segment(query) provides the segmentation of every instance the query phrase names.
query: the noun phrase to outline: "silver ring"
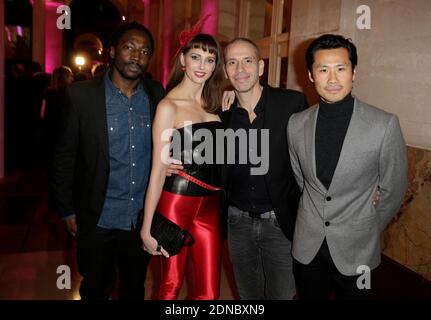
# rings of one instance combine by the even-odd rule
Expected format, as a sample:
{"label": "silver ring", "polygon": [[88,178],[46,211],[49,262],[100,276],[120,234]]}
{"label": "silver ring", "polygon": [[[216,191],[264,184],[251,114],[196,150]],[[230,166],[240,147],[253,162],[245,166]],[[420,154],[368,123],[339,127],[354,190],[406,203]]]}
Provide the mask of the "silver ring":
{"label": "silver ring", "polygon": [[161,250],[161,245],[159,244],[158,243],[156,251],[160,252]]}

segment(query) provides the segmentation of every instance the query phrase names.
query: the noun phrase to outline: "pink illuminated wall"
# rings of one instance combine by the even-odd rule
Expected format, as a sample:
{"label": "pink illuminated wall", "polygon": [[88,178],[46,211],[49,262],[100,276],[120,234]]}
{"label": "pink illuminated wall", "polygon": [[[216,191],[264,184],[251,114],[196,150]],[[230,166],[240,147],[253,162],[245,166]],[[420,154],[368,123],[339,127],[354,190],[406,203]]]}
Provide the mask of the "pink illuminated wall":
{"label": "pink illuminated wall", "polygon": [[62,41],[63,31],[57,28],[57,19],[61,14],[56,13],[57,6],[63,5],[63,3],[53,2],[46,2],[46,15],[45,28],[46,32],[45,43],[45,72],[51,73],[57,67],[62,66],[62,47],[63,49]]}
{"label": "pink illuminated wall", "polygon": [[213,35],[213,36],[217,36],[218,30],[218,23],[219,5],[219,1],[217,0],[202,0],[201,3],[201,17],[205,17],[206,15],[210,15],[209,17],[204,23],[202,30],[203,33],[207,33]]}
{"label": "pink illuminated wall", "polygon": [[144,22],[143,22],[146,27],[149,28],[150,20],[150,0],[141,0],[143,1],[144,9]]}
{"label": "pink illuminated wall", "polygon": [[4,177],[4,73],[5,75],[4,64],[5,56],[4,45],[5,41],[4,37],[5,31],[4,33],[5,28],[4,23],[4,1],[0,1],[0,178]]}
{"label": "pink illuminated wall", "polygon": [[162,43],[163,47],[162,64],[162,84],[166,87],[168,77],[169,73],[169,69],[171,56],[171,42],[172,24],[172,20],[173,0],[165,0],[163,10],[163,21],[164,25]]}
{"label": "pink illuminated wall", "polygon": [[46,4],[44,0],[30,0],[33,8],[32,17],[32,60],[39,62],[45,71],[45,38],[46,32],[45,28],[46,12]]}
{"label": "pink illuminated wall", "polygon": [[[163,48],[162,67],[162,82],[164,86],[166,86],[169,70],[170,62],[173,57],[171,57],[172,39],[171,35],[172,33],[172,22],[173,0],[165,0],[163,3],[163,33],[162,44]],[[210,15],[205,21],[201,31],[217,37],[218,29],[219,4],[219,0],[201,0],[201,9],[200,18]],[[144,0],[144,7],[150,0]],[[149,10],[145,10],[146,15]]]}

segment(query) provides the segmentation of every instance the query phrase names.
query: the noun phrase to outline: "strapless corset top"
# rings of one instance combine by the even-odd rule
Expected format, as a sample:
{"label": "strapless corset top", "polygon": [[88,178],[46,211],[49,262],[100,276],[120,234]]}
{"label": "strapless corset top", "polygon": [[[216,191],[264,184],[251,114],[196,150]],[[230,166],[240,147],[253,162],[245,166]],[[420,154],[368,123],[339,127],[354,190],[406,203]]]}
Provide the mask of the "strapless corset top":
{"label": "strapless corset top", "polygon": [[[218,121],[205,122],[189,124],[175,130],[172,135],[170,147],[170,154],[172,158],[180,160],[183,164],[183,171],[188,174],[210,185],[220,187],[221,183],[221,178],[220,167],[216,161],[216,155],[223,147],[223,140],[217,141],[216,136],[217,129],[223,129],[222,123]],[[164,190],[179,194],[194,196],[202,196],[211,194],[215,192],[199,186],[192,182],[178,175],[173,175],[165,179]]]}

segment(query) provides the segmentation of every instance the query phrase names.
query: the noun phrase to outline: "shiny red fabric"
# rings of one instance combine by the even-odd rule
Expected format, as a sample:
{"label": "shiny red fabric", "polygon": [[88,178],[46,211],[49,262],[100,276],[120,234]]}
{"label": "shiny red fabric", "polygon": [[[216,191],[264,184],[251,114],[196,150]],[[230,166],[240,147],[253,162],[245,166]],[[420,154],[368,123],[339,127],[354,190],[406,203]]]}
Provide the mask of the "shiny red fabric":
{"label": "shiny red fabric", "polygon": [[187,277],[188,294],[186,300],[214,300],[218,298],[220,289],[221,247],[220,216],[220,197],[219,193],[207,196],[189,196],[176,194],[163,190],[156,210],[166,217],[191,233],[195,240],[193,247],[184,247],[178,255],[168,258],[161,257],[160,263],[161,267],[161,283],[159,295],[159,300],[173,300],[177,298],[185,276]]}

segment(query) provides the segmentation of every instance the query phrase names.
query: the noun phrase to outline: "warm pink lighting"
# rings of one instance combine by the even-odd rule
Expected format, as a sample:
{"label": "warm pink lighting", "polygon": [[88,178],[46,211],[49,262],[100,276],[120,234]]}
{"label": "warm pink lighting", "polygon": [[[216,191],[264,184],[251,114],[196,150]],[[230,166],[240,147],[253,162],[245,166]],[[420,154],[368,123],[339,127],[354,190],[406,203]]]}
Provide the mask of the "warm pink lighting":
{"label": "warm pink lighting", "polygon": [[[5,49],[4,32],[0,32],[0,178],[3,178],[5,173],[4,168],[4,75]],[[4,27],[4,1],[0,1],[0,31],[3,31]]]}
{"label": "warm pink lighting", "polygon": [[[60,3],[50,0],[45,0],[45,2],[46,6],[55,7],[56,10],[59,5],[64,5],[64,3]],[[34,6],[34,0],[30,0],[31,5]]]}
{"label": "warm pink lighting", "polygon": [[45,28],[46,33],[45,42],[45,71],[50,74],[56,68],[62,65],[62,41],[63,31],[57,28],[57,20],[59,16],[56,12],[58,6],[63,5],[63,3],[53,2],[46,2],[46,12],[45,21],[46,19]]}
{"label": "warm pink lighting", "polygon": [[9,29],[6,25],[5,27],[5,31],[7,36],[7,40],[10,42],[12,41],[11,34]]}
{"label": "warm pink lighting", "polygon": [[19,35],[19,36],[23,37],[23,30],[21,26],[17,26],[16,29],[17,35]]}
{"label": "warm pink lighting", "polygon": [[164,26],[163,39],[162,41],[163,45],[162,68],[162,84],[166,87],[168,77],[169,73],[170,57],[171,50],[171,46],[172,14],[172,9],[173,5],[172,0],[165,0],[164,3],[164,11],[163,9],[164,15],[163,20]]}
{"label": "warm pink lighting", "polygon": [[210,15],[206,21],[205,21],[203,26],[202,29],[202,33],[205,33],[210,34],[214,36],[217,36],[218,30],[218,19],[219,5],[219,1],[217,0],[202,0],[201,5],[201,17],[205,17],[206,15]]}
{"label": "warm pink lighting", "polygon": [[150,0],[143,0],[144,10],[144,25],[148,28],[149,28],[150,20]]}
{"label": "warm pink lighting", "polygon": [[32,18],[32,60],[39,62],[45,71],[45,45],[46,31],[45,27],[46,21],[46,2],[43,0],[35,0],[31,2],[33,7]]}

